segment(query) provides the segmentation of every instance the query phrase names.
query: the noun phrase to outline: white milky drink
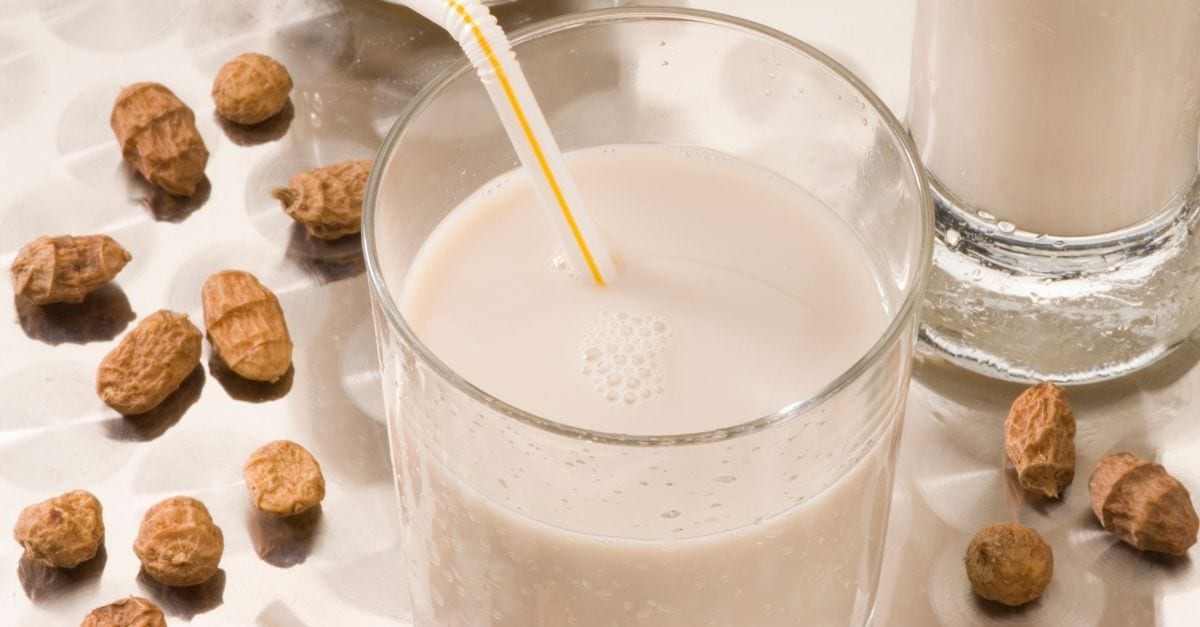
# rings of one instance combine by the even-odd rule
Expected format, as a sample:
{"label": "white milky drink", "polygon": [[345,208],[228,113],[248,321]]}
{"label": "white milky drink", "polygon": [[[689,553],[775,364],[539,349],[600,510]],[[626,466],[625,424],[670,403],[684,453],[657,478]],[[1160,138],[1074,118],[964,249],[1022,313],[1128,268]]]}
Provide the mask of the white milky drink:
{"label": "white milky drink", "polygon": [[916,24],[909,124],[918,152],[939,181],[973,210],[984,210],[1026,231],[1062,236],[1098,235],[1133,225],[1166,207],[1195,179],[1197,168],[1197,134],[1200,129],[1200,1],[1181,0],[919,0]]}
{"label": "white milky drink", "polygon": [[[675,146],[626,145],[571,154],[567,161],[620,270],[618,279],[602,289],[570,275],[524,175],[516,171],[491,182],[457,207],[427,239],[405,279],[399,308],[416,335],[445,365],[476,387],[505,403],[569,427],[613,434],[656,436],[697,433],[743,424],[811,397],[862,358],[884,332],[890,314],[867,251],[840,218],[808,193],[758,168],[716,153]],[[869,610],[890,494],[889,427],[855,438],[848,431],[871,401],[850,396],[788,430],[728,444],[729,457],[715,462],[697,445],[624,465],[597,461],[586,445],[579,454],[516,435],[516,426],[483,412],[469,422],[437,382],[417,375],[401,394],[397,461],[410,492],[403,495],[405,546],[418,625],[588,626],[647,625],[656,626],[842,624],[862,621]],[[443,447],[473,447],[475,464],[445,464]]]}

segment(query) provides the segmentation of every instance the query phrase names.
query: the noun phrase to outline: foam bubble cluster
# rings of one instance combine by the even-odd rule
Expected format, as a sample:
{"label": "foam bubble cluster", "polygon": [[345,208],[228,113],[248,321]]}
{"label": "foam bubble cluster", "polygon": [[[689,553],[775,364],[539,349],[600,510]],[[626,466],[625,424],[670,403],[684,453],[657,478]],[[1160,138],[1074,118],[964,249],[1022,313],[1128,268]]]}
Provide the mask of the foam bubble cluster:
{"label": "foam bubble cluster", "polygon": [[580,344],[578,362],[580,372],[589,378],[600,398],[618,406],[637,406],[663,393],[662,357],[672,332],[663,316],[625,311],[604,310],[590,320],[584,328]]}

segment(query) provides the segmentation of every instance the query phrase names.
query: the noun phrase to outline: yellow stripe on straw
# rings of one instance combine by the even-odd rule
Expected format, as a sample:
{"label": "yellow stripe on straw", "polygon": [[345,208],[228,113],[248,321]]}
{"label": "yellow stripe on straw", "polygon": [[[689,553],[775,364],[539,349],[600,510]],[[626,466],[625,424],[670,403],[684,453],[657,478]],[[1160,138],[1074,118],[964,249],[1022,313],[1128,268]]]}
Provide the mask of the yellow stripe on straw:
{"label": "yellow stripe on straw", "polygon": [[525,135],[552,190],[560,209],[581,252],[596,284],[603,287],[606,282],[579,228],[554,175],[549,166],[538,142],[515,95],[507,76],[484,34],[462,4],[455,0],[446,0],[447,4],[454,9],[469,27],[497,77],[518,120]]}

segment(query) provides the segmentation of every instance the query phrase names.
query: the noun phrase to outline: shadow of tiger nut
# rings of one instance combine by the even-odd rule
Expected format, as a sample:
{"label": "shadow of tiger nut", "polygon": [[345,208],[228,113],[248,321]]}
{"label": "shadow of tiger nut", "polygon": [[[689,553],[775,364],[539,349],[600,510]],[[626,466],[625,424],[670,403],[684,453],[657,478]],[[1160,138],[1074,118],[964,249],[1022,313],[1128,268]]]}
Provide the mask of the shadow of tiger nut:
{"label": "shadow of tiger nut", "polygon": [[107,563],[107,553],[103,543],[94,557],[72,568],[57,568],[22,557],[18,564],[18,579],[27,597],[34,602],[52,600],[99,579]]}
{"label": "shadow of tiger nut", "polygon": [[333,240],[324,240],[311,236],[301,223],[293,223],[286,254],[291,259],[299,263],[307,273],[317,278],[319,283],[325,284],[359,276],[365,272],[365,260],[362,250],[361,233],[355,233]]}
{"label": "shadow of tiger nut", "polygon": [[310,554],[323,527],[321,506],[319,504],[295,516],[286,517],[272,516],[250,508],[247,514],[247,522],[251,539],[256,552],[263,561],[276,567],[287,568],[303,563]]}
{"label": "shadow of tiger nut", "polygon": [[144,442],[156,439],[177,423],[193,404],[199,400],[206,378],[203,366],[197,365],[180,386],[158,406],[146,413],[111,419],[105,423],[108,437],[115,440]]}
{"label": "shadow of tiger nut", "polygon": [[83,344],[112,340],[125,330],[136,317],[124,292],[119,286],[109,284],[88,295],[83,302],[77,304],[57,303],[39,306],[20,296],[14,296],[14,305],[21,328],[29,338],[51,345],[66,343]]}
{"label": "shadow of tiger nut", "polygon": [[157,581],[140,568],[137,577],[138,584],[150,599],[155,602],[166,615],[189,621],[196,615],[208,612],[223,604],[223,595],[226,583],[226,575],[224,569],[218,569],[212,577],[203,583],[194,586],[182,587],[171,587]]}
{"label": "shadow of tiger nut", "polygon": [[154,220],[161,222],[180,223],[207,203],[212,189],[210,180],[206,177],[201,181],[191,196],[175,196],[152,184],[126,163],[123,166],[132,188],[131,198],[141,203],[149,212]]}
{"label": "shadow of tiger nut", "polygon": [[209,372],[218,383],[223,387],[230,397],[236,400],[253,403],[260,403],[278,400],[286,396],[291,389],[294,377],[294,364],[290,366],[286,372],[281,378],[274,382],[253,381],[242,377],[230,369],[228,365],[214,351],[209,360]]}
{"label": "shadow of tiger nut", "polygon": [[239,146],[252,146],[275,141],[281,138],[287,133],[294,118],[295,110],[290,97],[283,109],[271,117],[256,124],[250,125],[245,125],[230,121],[214,111],[213,117],[230,141]]}

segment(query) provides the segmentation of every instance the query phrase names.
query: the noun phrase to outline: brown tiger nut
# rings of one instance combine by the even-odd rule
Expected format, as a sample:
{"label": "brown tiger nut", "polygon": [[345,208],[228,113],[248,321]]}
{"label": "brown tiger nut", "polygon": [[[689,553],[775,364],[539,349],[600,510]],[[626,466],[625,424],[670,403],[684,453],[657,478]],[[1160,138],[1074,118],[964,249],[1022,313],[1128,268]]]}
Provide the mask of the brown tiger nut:
{"label": "brown tiger nut", "polygon": [[110,282],[131,259],[130,253],[108,235],[40,237],[22,248],[11,266],[11,274],[14,292],[36,305],[56,303],[81,303],[87,295]]}
{"label": "brown tiger nut", "polygon": [[269,443],[255,450],[249,457],[244,467],[244,477],[247,489],[256,508],[267,514],[286,516],[296,515],[318,504],[325,497],[325,481],[319,464],[305,448],[293,441],[280,440]]}
{"label": "brown tiger nut", "polygon": [[1024,391],[1013,403],[1005,423],[1005,451],[1016,468],[1022,487],[1057,499],[1074,478],[1076,454],[1074,440],[1076,432],[1075,418],[1062,389],[1053,383],[1045,382],[1033,386]]}
{"label": "brown tiger nut", "polygon": [[297,174],[292,177],[287,188],[273,190],[272,195],[283,203],[283,210],[295,220],[303,224],[312,236],[320,239],[331,240],[359,232],[361,228],[361,214],[366,182],[372,166],[372,160],[347,161]]}
{"label": "brown tiger nut", "polygon": [[209,153],[196,127],[194,112],[168,88],[158,83],[144,82],[131,85],[122,90],[117,98],[111,115],[110,124],[121,148],[124,159],[136,168],[146,180],[173,195],[186,197],[193,195],[203,178]]}
{"label": "brown tiger nut", "polygon": [[146,513],[140,526],[133,548],[147,574],[164,585],[179,587],[197,585],[205,582],[217,572],[224,547],[223,534],[202,502],[190,497],[180,496],[166,499],[151,507]]}
{"label": "brown tiger nut", "polygon": [[140,597],[131,596],[92,610],[83,620],[80,627],[166,627],[165,617],[161,609],[151,601]]}
{"label": "brown tiger nut", "polygon": [[97,377],[97,393],[106,404],[124,415],[134,415],[144,413],[156,407],[178,388],[199,363],[202,348],[200,331],[189,321],[186,315],[165,310],[161,310],[147,317],[125,336],[100,364]]}
{"label": "brown tiger nut", "polygon": [[277,114],[286,106],[293,84],[292,79],[286,68],[276,60],[266,55],[255,53],[242,53],[222,66],[213,82],[212,95],[217,111],[222,117],[239,124],[250,125],[259,123]]}
{"label": "brown tiger nut", "polygon": [[26,507],[20,514],[14,529],[14,538],[25,548],[24,557],[53,567],[72,568],[95,557],[103,542],[105,531],[101,504],[95,496],[86,491],[75,490]]}
{"label": "brown tiger nut", "polygon": [[1123,452],[1105,456],[1098,463],[1089,480],[1089,489],[1093,511],[1105,530],[1137,549],[1182,556],[1196,541],[1200,523],[1186,488],[1166,471],[1162,466]]}
{"label": "brown tiger nut", "polygon": [[278,298],[251,274],[236,270],[226,270],[211,275],[205,282],[202,289],[202,301],[207,334],[218,354],[230,369],[244,378],[256,381],[274,382],[284,375],[291,366],[293,346]]}
{"label": "brown tiger nut", "polygon": [[966,571],[973,590],[981,597],[1009,606],[1018,606],[1037,599],[1047,587],[1053,575],[1053,555],[1050,547],[1035,530],[1016,523],[997,523],[984,528],[975,535],[968,546],[964,559]]}

